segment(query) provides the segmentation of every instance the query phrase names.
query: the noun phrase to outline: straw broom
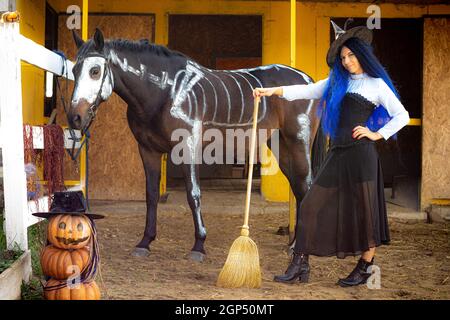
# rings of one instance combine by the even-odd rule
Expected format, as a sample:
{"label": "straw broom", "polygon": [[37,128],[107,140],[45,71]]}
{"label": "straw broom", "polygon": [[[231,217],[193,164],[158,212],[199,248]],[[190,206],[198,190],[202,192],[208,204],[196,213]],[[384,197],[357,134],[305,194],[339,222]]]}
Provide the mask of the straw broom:
{"label": "straw broom", "polygon": [[237,288],[241,287],[258,288],[261,286],[261,272],[259,262],[259,256],[257,247],[255,243],[249,236],[249,228],[248,224],[249,216],[251,190],[253,171],[253,167],[256,139],[256,135],[258,112],[260,98],[256,97],[254,101],[253,124],[251,135],[249,162],[249,169],[247,185],[247,189],[245,207],[244,224],[241,230],[241,234],[233,243],[231,247],[226,261],[222,270],[219,275],[216,286],[228,288]]}

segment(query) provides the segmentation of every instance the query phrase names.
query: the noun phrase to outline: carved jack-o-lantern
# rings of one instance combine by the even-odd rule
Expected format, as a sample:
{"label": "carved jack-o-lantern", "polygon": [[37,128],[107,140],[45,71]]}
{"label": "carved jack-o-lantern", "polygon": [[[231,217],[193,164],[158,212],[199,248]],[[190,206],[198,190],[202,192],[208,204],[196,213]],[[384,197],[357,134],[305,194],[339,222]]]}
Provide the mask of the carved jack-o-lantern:
{"label": "carved jack-o-lantern", "polygon": [[78,215],[62,214],[51,218],[48,225],[48,240],[56,247],[64,249],[78,249],[82,248],[88,244],[91,236],[91,228],[89,218],[83,215]]}

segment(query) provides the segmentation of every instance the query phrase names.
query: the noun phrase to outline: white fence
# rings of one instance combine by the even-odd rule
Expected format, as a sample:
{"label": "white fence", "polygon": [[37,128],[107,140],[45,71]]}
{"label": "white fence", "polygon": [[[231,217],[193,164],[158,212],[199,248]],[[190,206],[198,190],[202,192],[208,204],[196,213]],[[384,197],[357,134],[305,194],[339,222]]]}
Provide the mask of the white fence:
{"label": "white fence", "polygon": [[[19,34],[19,23],[0,23],[0,127],[0,145],[2,149],[3,163],[3,174],[5,206],[5,230],[8,249],[12,249],[16,244],[25,251],[28,247],[27,228],[40,220],[30,214],[39,210],[48,211],[48,198],[39,199],[39,209],[34,201],[27,202],[27,187],[24,160],[23,120],[22,107],[21,59],[51,73],[61,75],[64,62],[59,55]],[[43,149],[43,135],[36,126],[34,136],[34,147]],[[74,63],[67,60],[68,73],[67,78],[73,80],[72,68]]]}

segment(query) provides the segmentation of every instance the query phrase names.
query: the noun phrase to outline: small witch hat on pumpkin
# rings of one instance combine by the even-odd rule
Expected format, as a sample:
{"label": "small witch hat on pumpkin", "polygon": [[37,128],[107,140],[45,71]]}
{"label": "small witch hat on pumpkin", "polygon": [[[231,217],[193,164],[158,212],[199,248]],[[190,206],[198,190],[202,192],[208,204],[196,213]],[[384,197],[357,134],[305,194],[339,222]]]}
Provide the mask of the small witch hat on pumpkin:
{"label": "small witch hat on pumpkin", "polygon": [[92,219],[101,219],[105,217],[103,215],[95,214],[88,212],[87,208],[87,204],[84,196],[82,191],[64,191],[62,192],[55,192],[52,198],[53,198],[51,206],[49,212],[41,212],[33,213],[34,216],[46,218],[48,219],[54,216],[62,214],[79,215],[84,215]]}

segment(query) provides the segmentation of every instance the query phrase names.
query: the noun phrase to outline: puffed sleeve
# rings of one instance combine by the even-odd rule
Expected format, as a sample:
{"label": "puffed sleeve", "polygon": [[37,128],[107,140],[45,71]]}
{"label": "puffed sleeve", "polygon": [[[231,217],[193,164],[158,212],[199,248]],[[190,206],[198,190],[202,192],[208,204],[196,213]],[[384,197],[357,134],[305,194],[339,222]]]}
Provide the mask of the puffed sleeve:
{"label": "puffed sleeve", "polygon": [[402,128],[408,124],[410,119],[409,114],[406,110],[403,105],[394,93],[386,83],[381,79],[379,79],[379,104],[383,105],[388,112],[392,119],[388,122],[381,128],[378,131],[383,137],[386,141],[390,137],[396,133]]}
{"label": "puffed sleeve", "polygon": [[287,86],[283,86],[283,93],[282,98],[290,101],[300,99],[317,99],[321,98],[325,90],[328,78],[326,78],[315,83],[309,84],[295,85]]}

